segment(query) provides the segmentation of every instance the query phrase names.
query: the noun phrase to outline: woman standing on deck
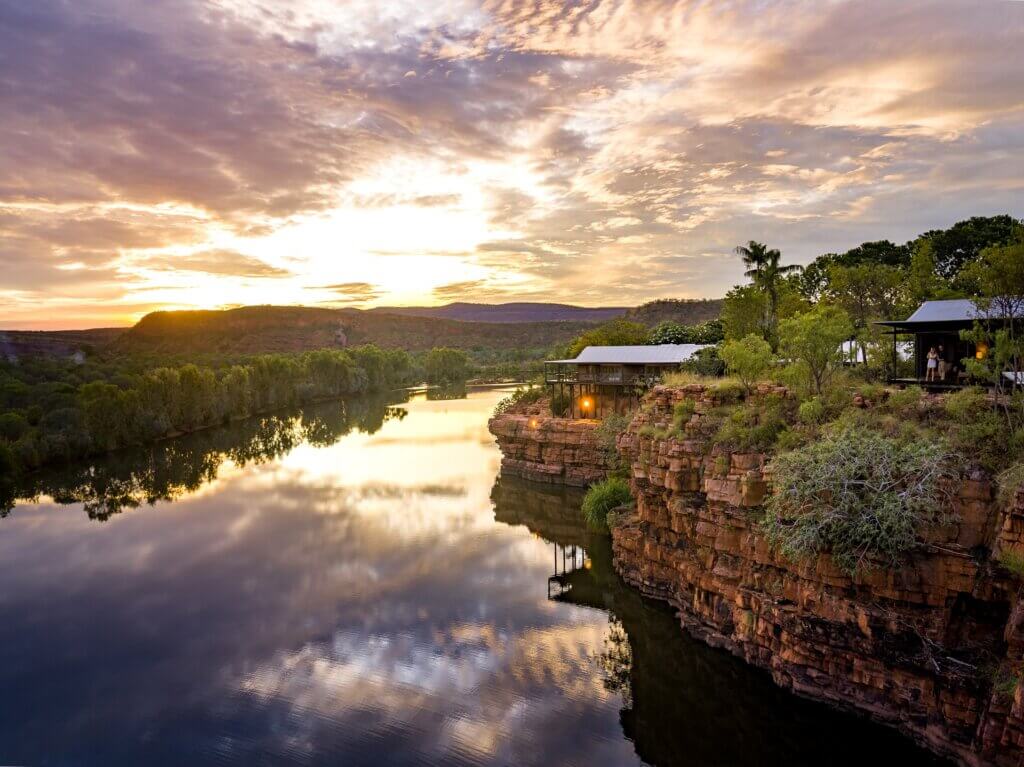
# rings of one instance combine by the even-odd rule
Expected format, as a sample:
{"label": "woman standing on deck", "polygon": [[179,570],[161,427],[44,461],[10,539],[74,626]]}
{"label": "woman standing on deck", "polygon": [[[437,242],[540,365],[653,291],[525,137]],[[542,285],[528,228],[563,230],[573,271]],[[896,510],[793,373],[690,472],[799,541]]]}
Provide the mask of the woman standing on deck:
{"label": "woman standing on deck", "polygon": [[926,381],[933,381],[937,380],[938,361],[939,357],[936,347],[932,346],[927,355],[927,362]]}

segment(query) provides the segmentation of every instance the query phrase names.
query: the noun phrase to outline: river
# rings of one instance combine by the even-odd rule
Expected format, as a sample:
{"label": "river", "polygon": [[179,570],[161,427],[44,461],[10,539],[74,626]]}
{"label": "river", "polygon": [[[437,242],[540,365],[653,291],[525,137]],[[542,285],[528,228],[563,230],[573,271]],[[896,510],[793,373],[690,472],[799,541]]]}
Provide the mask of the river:
{"label": "river", "polygon": [[578,519],[580,493],[499,478],[499,452],[485,425],[501,389],[479,389],[458,400],[414,394],[404,402],[327,403],[296,414],[264,417],[37,476],[0,522],[0,765],[690,765],[939,764],[895,732],[787,694],[737,659],[685,637],[670,610],[625,588],[612,571],[608,540],[588,533]]}

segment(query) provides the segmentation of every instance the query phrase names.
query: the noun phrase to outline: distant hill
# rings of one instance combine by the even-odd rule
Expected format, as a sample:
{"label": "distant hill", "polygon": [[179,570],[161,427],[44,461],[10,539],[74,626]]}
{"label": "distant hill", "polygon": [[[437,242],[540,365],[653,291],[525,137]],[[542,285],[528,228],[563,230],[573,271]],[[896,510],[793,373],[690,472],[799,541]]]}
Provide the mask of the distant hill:
{"label": "distant hill", "polygon": [[723,299],[661,299],[646,303],[626,311],[623,318],[651,327],[668,320],[684,325],[692,325],[718,318],[721,314]]}
{"label": "distant hill", "polygon": [[470,322],[512,323],[565,321],[586,322],[603,322],[627,313],[627,307],[600,307],[594,308],[555,303],[525,302],[490,304],[456,302],[436,307],[377,307],[367,311],[374,313],[438,318]]}
{"label": "distant hill", "polygon": [[81,353],[91,352],[105,347],[126,331],[126,328],[96,328],[98,329],[59,331],[0,331],[0,359],[13,361],[26,356],[73,357]]}
{"label": "distant hill", "polygon": [[631,309],[611,307],[589,308],[563,304],[515,303],[492,305],[456,303],[440,307],[404,307],[367,310],[285,306],[252,306],[226,310],[154,312],[142,318],[134,327],[70,331],[0,331],[0,359],[17,359],[24,356],[72,357],[93,352],[153,352],[173,354],[292,352],[373,343],[384,348],[401,348],[414,352],[444,346],[473,350],[543,351],[565,344],[597,323],[621,316],[651,327],[666,319],[693,325],[720,315],[721,299],[711,300],[659,300]]}
{"label": "distant hill", "polygon": [[592,324],[579,322],[469,322],[439,318],[362,311],[355,309],[334,309],[276,306],[255,306],[228,310],[156,312],[147,315],[115,342],[114,350],[131,351],[251,353],[266,352],[287,352],[372,343],[382,347],[419,351],[444,346],[466,349],[544,349],[570,340]]}

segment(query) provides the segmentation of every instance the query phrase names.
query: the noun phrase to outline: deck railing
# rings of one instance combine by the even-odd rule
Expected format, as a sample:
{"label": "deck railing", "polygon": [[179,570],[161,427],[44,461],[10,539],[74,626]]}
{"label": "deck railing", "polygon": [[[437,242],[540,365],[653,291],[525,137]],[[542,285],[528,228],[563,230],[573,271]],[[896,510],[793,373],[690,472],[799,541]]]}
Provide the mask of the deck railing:
{"label": "deck railing", "polygon": [[639,386],[648,387],[660,381],[660,376],[652,375],[626,375],[619,373],[595,373],[576,371],[548,371],[545,375],[545,382],[552,384],[594,384],[620,386],[626,387],[631,386]]}

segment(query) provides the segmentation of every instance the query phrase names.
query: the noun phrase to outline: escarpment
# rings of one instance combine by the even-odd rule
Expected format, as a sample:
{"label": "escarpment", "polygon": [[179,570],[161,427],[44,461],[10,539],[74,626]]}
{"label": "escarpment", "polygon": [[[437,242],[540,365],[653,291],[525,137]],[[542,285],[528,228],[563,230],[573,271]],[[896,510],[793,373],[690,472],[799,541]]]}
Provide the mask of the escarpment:
{"label": "escarpment", "polygon": [[[719,404],[715,390],[697,385],[655,388],[617,445],[630,467],[636,508],[612,529],[615,566],[624,579],[648,595],[666,600],[677,608],[682,625],[695,636],[769,671],[777,683],[800,694],[865,713],[902,729],[932,749],[970,765],[1018,765],[1024,762],[1024,692],[1020,683],[1024,649],[1024,612],[1017,579],[998,563],[1009,552],[1024,552],[1024,490],[1002,507],[994,498],[992,481],[978,471],[959,481],[946,498],[952,522],[924,530],[923,539],[896,569],[875,561],[851,576],[825,553],[797,562],[788,560],[770,546],[760,526],[765,499],[773,491],[767,453],[729,452],[714,443],[711,413]],[[512,460],[524,466],[555,442],[538,436]],[[785,396],[784,390],[764,386],[751,397]],[[680,424],[678,405],[686,400],[692,413]]]}
{"label": "escarpment", "polygon": [[600,421],[551,417],[546,401],[492,417],[487,425],[495,437],[502,452],[502,474],[545,483],[584,487],[606,477],[614,447],[606,444],[599,431]]}

